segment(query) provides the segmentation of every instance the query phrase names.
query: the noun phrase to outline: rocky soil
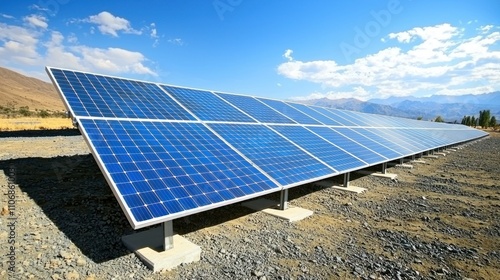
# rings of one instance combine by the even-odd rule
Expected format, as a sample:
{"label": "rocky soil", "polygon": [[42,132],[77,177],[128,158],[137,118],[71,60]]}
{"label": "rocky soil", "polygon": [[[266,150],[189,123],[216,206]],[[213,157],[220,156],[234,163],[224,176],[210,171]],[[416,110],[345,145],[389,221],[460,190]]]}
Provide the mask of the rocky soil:
{"label": "rocky soil", "polygon": [[[291,223],[242,207],[239,203],[175,220],[174,230],[202,248],[201,261],[158,273],[152,273],[120,241],[121,236],[133,232],[81,136],[77,135],[24,136],[0,134],[0,184],[2,192],[0,207],[8,206],[9,179],[15,181],[15,209],[12,216],[4,208],[0,220],[0,253],[2,257],[0,278],[5,279],[481,279],[499,279],[500,269],[500,140],[498,134],[436,159],[427,159],[425,164],[415,164],[413,169],[389,168],[388,172],[399,174],[396,181],[351,174],[351,185],[368,188],[366,193],[356,194],[313,185],[306,185],[291,189],[289,195],[291,205],[314,210],[314,215],[302,221]],[[9,272],[9,267],[10,239],[15,241],[15,272]],[[9,225],[15,217],[15,237],[11,239]],[[277,193],[265,197],[278,200]]]}

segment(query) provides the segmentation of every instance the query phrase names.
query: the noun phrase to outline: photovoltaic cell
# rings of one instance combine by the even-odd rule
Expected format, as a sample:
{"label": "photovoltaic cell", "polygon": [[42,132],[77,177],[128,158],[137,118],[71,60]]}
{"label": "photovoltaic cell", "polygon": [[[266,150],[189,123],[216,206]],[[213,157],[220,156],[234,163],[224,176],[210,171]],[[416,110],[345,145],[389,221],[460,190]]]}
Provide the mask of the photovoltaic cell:
{"label": "photovoltaic cell", "polygon": [[140,222],[155,218],[167,217],[181,212],[209,206],[218,203],[242,198],[278,188],[279,187],[233,150],[203,125],[199,123],[183,123],[82,119],[81,123],[110,177],[114,183],[123,201],[136,221]]}
{"label": "photovoltaic cell", "polygon": [[254,98],[249,96],[244,96],[229,94],[225,94],[215,93],[227,101],[233,104],[240,109],[257,120],[263,123],[297,123],[292,120],[286,117],[265,105]]}
{"label": "photovoltaic cell", "polygon": [[388,159],[379,154],[358,143],[335,131],[330,128],[326,127],[306,127],[310,130],[331,142],[348,151],[355,156],[368,164],[373,164],[382,162]]}
{"label": "photovoltaic cell", "polygon": [[317,120],[326,125],[339,125],[339,123],[324,115],[315,110],[309,106],[304,105],[295,103],[285,102],[285,103],[306,114],[312,117],[316,120]]}
{"label": "photovoltaic cell", "polygon": [[331,109],[319,107],[314,107],[314,111],[315,110],[323,114],[333,120],[337,123],[336,126],[357,126],[356,124],[347,120],[343,118],[338,115],[334,114],[334,113]]}
{"label": "photovoltaic cell", "polygon": [[214,94],[208,91],[196,90],[162,85],[163,88],[201,120],[206,121],[221,121],[244,122],[255,122],[255,121],[240,111],[218,97]]}
{"label": "photovoltaic cell", "polygon": [[395,159],[399,158],[403,155],[383,145],[368,137],[356,132],[353,128],[334,128],[334,130],[340,133],[358,143],[369,149],[378,153],[389,159]]}
{"label": "photovoltaic cell", "polygon": [[51,69],[54,79],[59,86],[65,99],[67,100],[68,105],[74,116],[108,117],[121,118],[137,118],[156,119],[179,120],[194,120],[195,118],[164,93],[158,86],[154,84],[78,72],[66,70],[55,69]]}
{"label": "photovoltaic cell", "polygon": [[410,146],[399,138],[392,137],[391,141],[385,138],[378,134],[376,130],[371,128],[352,128],[357,132],[376,142],[381,145],[383,145],[398,153],[400,157],[402,155],[407,155],[412,153],[412,147]]}
{"label": "photovoltaic cell", "polygon": [[298,183],[310,180],[331,174],[337,173],[336,172],[320,162],[268,128],[264,125],[224,124],[210,124],[209,126],[212,128],[233,146],[268,174],[274,179],[284,186]]}
{"label": "photovoltaic cell", "polygon": [[281,101],[273,100],[269,99],[257,98],[258,100],[262,102],[284,115],[298,123],[303,124],[320,124],[319,122],[315,120],[301,112]]}
{"label": "photovoltaic cell", "polygon": [[280,126],[276,125],[271,127],[292,141],[336,170],[340,172],[365,166],[366,164],[355,157],[342,150],[303,127],[299,126]]}

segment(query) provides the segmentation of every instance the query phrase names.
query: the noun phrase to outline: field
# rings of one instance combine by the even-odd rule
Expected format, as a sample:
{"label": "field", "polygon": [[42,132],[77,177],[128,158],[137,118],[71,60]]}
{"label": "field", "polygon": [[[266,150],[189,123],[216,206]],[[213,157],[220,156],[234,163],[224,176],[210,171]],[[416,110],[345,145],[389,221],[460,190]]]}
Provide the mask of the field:
{"label": "field", "polygon": [[[487,138],[437,159],[427,159],[425,164],[415,164],[413,169],[388,168],[388,172],[398,174],[397,181],[353,174],[351,184],[369,189],[363,194],[353,194],[311,184],[290,189],[290,205],[313,210],[315,215],[295,223],[289,223],[235,204],[175,220],[174,230],[202,248],[201,261],[158,273],[152,273],[130,252],[122,245],[120,238],[132,230],[81,136],[71,129],[58,132],[39,131],[25,138],[10,132],[0,132],[0,184],[5,195],[10,181],[15,181],[16,205],[15,250],[16,256],[15,271],[9,274],[7,261],[2,261],[0,277],[7,279],[268,279],[498,279],[500,270],[500,134],[494,132]],[[6,230],[9,215],[3,211],[0,221],[2,225],[0,251],[4,257],[10,250],[6,241],[10,235]],[[3,195],[0,206],[7,207],[7,196]],[[277,200],[279,194],[270,194],[266,198]]]}
{"label": "field", "polygon": [[64,129],[73,128],[72,120],[68,118],[0,118],[0,131],[10,131],[33,130],[43,130],[50,129],[48,130],[59,129]]}

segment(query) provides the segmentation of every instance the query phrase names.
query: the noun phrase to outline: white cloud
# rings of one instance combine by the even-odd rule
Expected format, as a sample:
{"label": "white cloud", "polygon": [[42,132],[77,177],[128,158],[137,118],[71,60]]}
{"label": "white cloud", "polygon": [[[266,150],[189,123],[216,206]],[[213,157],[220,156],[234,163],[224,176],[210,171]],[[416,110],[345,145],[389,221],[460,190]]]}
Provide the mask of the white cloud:
{"label": "white cloud", "polygon": [[157,32],[156,25],[155,23],[151,23],[150,26],[150,34],[151,38],[159,38]]}
{"label": "white cloud", "polygon": [[[47,65],[72,69],[109,74],[136,74],[157,76],[157,73],[146,65],[151,63],[142,53],[128,50],[119,47],[99,48],[83,45],[78,45],[78,40],[75,35],[71,33],[67,36],[58,31],[48,31],[48,28],[33,28],[31,26],[19,26],[0,23],[0,65],[13,69],[24,69],[23,73],[28,74],[33,76],[33,73],[43,73],[43,67]],[[34,75],[38,77],[42,77],[45,75]]]}
{"label": "white cloud", "polygon": [[142,34],[142,31],[132,28],[130,22],[126,19],[112,15],[112,14],[106,11],[104,11],[96,15],[93,15],[82,21],[92,23],[97,25],[100,32],[105,35],[110,35],[118,38],[118,32],[121,32],[129,34],[135,34],[139,35]]}
{"label": "white cloud", "polygon": [[329,98],[338,97],[355,97],[363,100],[374,98],[442,93],[447,94],[460,94],[465,93],[467,88],[474,94],[481,89],[491,88],[500,91],[500,52],[496,50],[500,41],[500,32],[493,32],[495,27],[482,28],[474,37],[465,36],[465,30],[457,28],[449,24],[442,24],[434,26],[414,28],[407,31],[389,34],[385,38],[386,42],[394,45],[381,50],[376,53],[356,59],[353,63],[342,65],[333,60],[302,61],[298,60],[290,60],[278,66],[277,71],[281,75],[294,80],[300,80],[319,84],[325,89],[326,93],[317,92],[309,96],[298,98],[308,98],[321,96]]}
{"label": "white cloud", "polygon": [[169,39],[168,42],[175,45],[182,46],[184,45],[184,41],[180,38],[176,38],[172,39]]}
{"label": "white cloud", "polygon": [[289,61],[293,61],[293,57],[291,56],[293,52],[293,50],[289,49],[288,48],[282,56]]}
{"label": "white cloud", "polygon": [[0,15],[4,18],[9,19],[15,19],[15,17],[11,15],[1,13]]}
{"label": "white cloud", "polygon": [[490,31],[494,26],[492,25],[484,25],[486,26],[482,26],[477,29],[484,33],[486,33]]}
{"label": "white cloud", "polygon": [[26,23],[27,24],[32,27],[45,29],[48,27],[47,18],[44,17],[39,15],[33,15],[35,14],[24,17],[23,19]]}

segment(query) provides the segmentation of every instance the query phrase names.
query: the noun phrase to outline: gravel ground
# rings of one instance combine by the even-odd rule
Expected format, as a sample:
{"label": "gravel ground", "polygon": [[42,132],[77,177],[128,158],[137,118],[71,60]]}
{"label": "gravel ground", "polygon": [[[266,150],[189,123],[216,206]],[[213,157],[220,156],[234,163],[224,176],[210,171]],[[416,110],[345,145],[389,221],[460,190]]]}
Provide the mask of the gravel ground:
{"label": "gravel ground", "polygon": [[[3,259],[0,269],[0,277],[4,279],[480,279],[498,279],[500,270],[500,138],[497,134],[438,159],[427,159],[425,164],[415,164],[413,169],[389,168],[389,172],[398,174],[397,181],[351,174],[351,184],[369,189],[364,194],[355,194],[312,185],[290,189],[290,204],[313,210],[315,215],[294,224],[259,212],[254,212],[237,204],[174,220],[174,230],[202,248],[201,261],[158,273],[151,273],[120,241],[121,236],[133,232],[81,136],[66,132],[43,137],[36,133],[27,137],[0,134],[0,183],[2,190],[1,208],[8,205],[9,180],[15,180],[15,209],[12,217],[4,208],[0,221],[0,251]],[[9,273],[10,243],[15,240],[15,268]],[[14,231],[10,229],[12,218],[16,218]],[[278,200],[277,193],[265,197]]]}

